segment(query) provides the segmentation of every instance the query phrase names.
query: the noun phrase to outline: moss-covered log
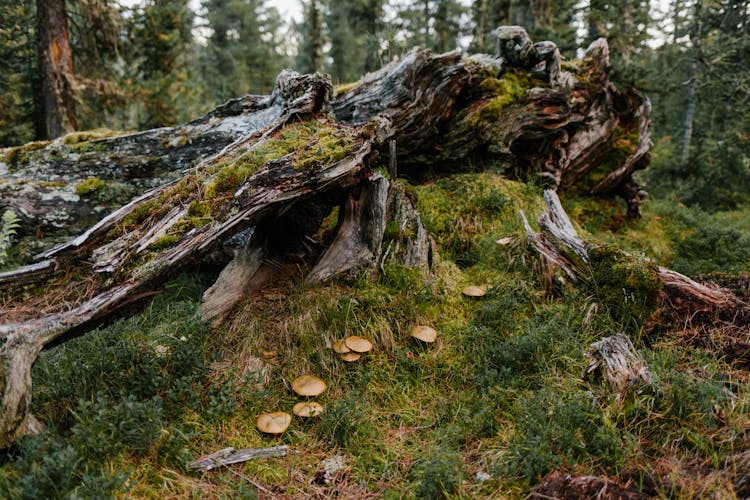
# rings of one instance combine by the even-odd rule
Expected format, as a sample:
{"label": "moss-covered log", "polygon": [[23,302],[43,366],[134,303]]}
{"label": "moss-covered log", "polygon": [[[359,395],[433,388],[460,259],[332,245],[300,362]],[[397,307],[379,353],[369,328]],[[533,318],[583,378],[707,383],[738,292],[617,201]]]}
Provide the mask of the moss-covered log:
{"label": "moss-covered log", "polygon": [[[505,66],[501,57],[463,56],[456,52],[439,55],[418,48],[333,99],[330,79],[318,74],[302,76],[290,71],[281,72],[272,96],[236,102],[241,112],[227,111],[223,122],[242,123],[243,133],[227,138],[221,149],[185,150],[186,166],[199,157],[208,156],[173,179],[149,190],[108,215],[78,237],[38,254],[37,263],[0,275],[0,345],[2,409],[0,416],[0,446],[7,446],[29,429],[30,367],[40,349],[69,332],[82,333],[128,305],[151,297],[168,277],[232,245],[243,247],[252,228],[250,255],[237,254],[236,266],[245,265],[244,282],[227,287],[220,280],[212,295],[219,298],[203,310],[206,317],[226,313],[267,264],[279,269],[301,257],[311,269],[310,282],[375,266],[391,258],[414,267],[429,268],[432,247],[406,190],[395,180],[387,181],[374,172],[379,157],[388,157],[395,141],[400,171],[415,175],[426,169],[453,169],[458,162],[495,156],[504,160],[509,174],[524,177],[540,175],[549,179],[552,187],[593,189],[606,179],[607,192],[623,194],[625,187],[634,185],[633,171],[644,166],[648,146],[646,101],[636,93],[623,94],[607,81],[608,57],[606,42],[595,42],[584,60],[566,67],[556,78],[540,80],[528,68]],[[189,147],[163,138],[184,137],[178,128],[132,136],[81,142],[79,148],[107,149],[113,155],[129,144],[134,148],[123,156],[125,164],[140,154],[171,159],[172,148]],[[44,160],[62,147],[57,142],[42,149],[5,151],[4,175],[42,175]],[[329,238],[313,238],[334,207],[339,207],[339,219]],[[88,169],[81,193],[102,188]],[[82,151],[59,164],[75,170],[88,152]],[[221,116],[205,118],[204,141],[214,119],[221,130]],[[16,172],[9,172],[8,156],[27,155],[11,161]],[[632,213],[637,211],[637,199],[629,198]]]}
{"label": "moss-covered log", "polygon": [[[488,159],[503,160],[509,174],[519,177],[543,176],[553,188],[578,189],[605,196],[620,195],[627,200],[631,214],[637,215],[642,189],[632,175],[647,165],[650,142],[647,98],[633,90],[621,91],[608,81],[609,55],[607,43],[602,39],[591,45],[583,59],[566,63],[553,79],[534,70],[524,59],[483,55],[464,56],[457,51],[439,55],[417,48],[337,95],[330,104],[337,122],[361,127],[377,116],[387,117],[392,126],[382,133],[395,139],[401,171],[413,175],[434,168],[451,169],[470,160],[480,163]],[[283,92],[278,88],[269,96],[248,96],[230,101],[200,118],[183,126],[119,135],[104,131],[74,133],[50,143],[35,143],[0,151],[0,210],[10,208],[22,219],[24,256],[80,233],[108,212],[155,187],[181,177],[184,171],[257,130],[265,129],[282,114]],[[387,146],[377,146],[385,158],[391,156]]]}

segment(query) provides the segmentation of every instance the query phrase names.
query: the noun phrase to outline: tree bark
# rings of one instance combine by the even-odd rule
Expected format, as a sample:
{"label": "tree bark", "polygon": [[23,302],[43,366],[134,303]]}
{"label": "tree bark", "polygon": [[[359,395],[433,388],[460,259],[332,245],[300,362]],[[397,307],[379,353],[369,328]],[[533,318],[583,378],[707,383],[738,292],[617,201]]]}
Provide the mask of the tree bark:
{"label": "tree bark", "polygon": [[[310,268],[309,281],[321,281],[337,274],[374,268],[392,260],[427,271],[434,257],[433,246],[403,185],[374,173],[374,167],[395,141],[400,172],[418,177],[424,170],[454,168],[456,163],[494,154],[508,161],[508,173],[519,177],[544,176],[555,187],[569,189],[596,169],[614,146],[614,131],[624,128],[638,136],[647,132],[647,122],[636,118],[645,100],[637,94],[623,94],[607,81],[608,52],[605,41],[599,41],[569,77],[570,86],[551,86],[518,68],[503,68],[500,60],[488,56],[464,57],[455,52],[437,55],[418,48],[372,75],[333,101],[331,81],[320,74],[302,76],[290,71],[281,72],[272,96],[251,98],[244,109],[240,137],[170,181],[149,190],[108,215],[78,237],[37,255],[37,263],[0,275],[0,392],[3,406],[0,415],[0,446],[6,447],[29,429],[30,367],[40,349],[69,332],[82,333],[111,317],[112,313],[155,294],[166,279],[216,252],[222,253],[254,227],[252,247],[235,262],[248,281],[240,286],[222,279],[207,297],[219,298],[204,309],[206,317],[224,314],[259,275],[270,258],[286,261],[302,257]],[[162,129],[93,143],[117,153],[133,146],[121,159],[126,163],[141,154],[169,157],[172,140],[185,135],[185,129]],[[628,168],[612,165],[609,194],[634,181],[631,174],[646,163],[630,159],[642,153],[632,144]],[[326,215],[338,204],[341,216],[333,241],[310,241]],[[204,140],[222,116],[206,117],[193,141]],[[53,155],[59,141],[31,155]],[[505,85],[516,85],[509,101]],[[109,165],[107,157],[98,156],[104,169]]]}
{"label": "tree bark", "polygon": [[37,98],[36,120],[37,135],[38,139],[54,139],[63,134],[77,129],[74,89],[74,72],[73,57],[68,32],[65,0],[36,0],[37,11],[38,61],[40,84],[40,92]]}
{"label": "tree bark", "polygon": [[694,6],[693,19],[690,36],[691,42],[691,63],[690,78],[688,82],[688,87],[687,106],[684,127],[683,147],[681,153],[680,166],[684,168],[686,167],[692,137],[696,102],[696,93],[698,70],[698,63],[700,51],[700,22],[701,0],[697,0]]}

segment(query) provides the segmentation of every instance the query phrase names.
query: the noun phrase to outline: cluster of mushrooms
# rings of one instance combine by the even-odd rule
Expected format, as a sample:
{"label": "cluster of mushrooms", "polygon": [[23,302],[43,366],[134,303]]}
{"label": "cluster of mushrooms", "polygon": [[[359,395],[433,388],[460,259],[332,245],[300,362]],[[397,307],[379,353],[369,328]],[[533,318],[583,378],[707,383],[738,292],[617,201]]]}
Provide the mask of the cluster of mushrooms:
{"label": "cluster of mushrooms", "polygon": [[[256,420],[256,427],[262,432],[270,434],[282,434],[289,426],[293,417],[288,413],[284,412],[275,412],[271,413],[264,413],[258,416]],[[320,378],[314,375],[308,374],[304,374],[293,380],[291,386],[292,390],[297,394],[304,397],[314,397],[323,393],[328,385]],[[305,401],[295,404],[292,411],[296,415],[300,417],[307,418],[317,416],[324,412],[324,407],[320,403],[313,401]]]}
{"label": "cluster of mushrooms", "polygon": [[[360,359],[362,355],[372,350],[373,345],[368,339],[358,336],[348,336],[348,337],[334,341],[332,345],[333,351],[340,355],[342,360],[346,362],[354,362]],[[292,417],[288,412],[277,412],[260,414],[256,420],[257,429],[263,433],[272,434],[282,434],[291,424]],[[292,381],[291,388],[297,395],[308,398],[317,396],[323,393],[327,387],[325,381],[315,375],[305,374],[298,377]],[[296,415],[303,418],[316,417],[324,412],[324,408],[320,403],[308,400],[295,404],[292,411]],[[424,325],[419,325],[412,328],[410,336],[424,343],[433,343],[437,340],[438,334],[434,328]],[[486,294],[487,286],[469,285],[462,290],[462,294],[471,298],[479,298]]]}

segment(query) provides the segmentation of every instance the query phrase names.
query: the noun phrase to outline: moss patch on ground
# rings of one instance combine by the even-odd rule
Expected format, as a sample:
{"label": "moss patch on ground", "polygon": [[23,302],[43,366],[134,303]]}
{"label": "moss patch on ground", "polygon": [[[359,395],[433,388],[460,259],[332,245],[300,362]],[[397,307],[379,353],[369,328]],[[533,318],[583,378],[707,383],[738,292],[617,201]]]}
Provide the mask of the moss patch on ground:
{"label": "moss patch on ground", "polygon": [[[452,176],[413,187],[424,223],[435,238],[441,259],[430,277],[394,264],[352,280],[310,287],[294,272],[249,297],[223,327],[211,329],[192,318],[207,282],[196,276],[180,278],[143,313],[44,352],[34,369],[33,413],[50,426],[44,435],[24,439],[0,467],[0,488],[6,497],[19,498],[31,491],[50,495],[162,497],[251,496],[268,490],[293,497],[308,495],[358,497],[373,493],[389,498],[454,496],[468,498],[525,497],[535,483],[552,471],[620,477],[653,497],[731,497],[736,494],[750,418],[748,374],[727,364],[717,352],[678,347],[668,335],[645,345],[643,319],[653,305],[652,268],[638,257],[622,260],[611,244],[639,245],[637,235],[663,231],[667,221],[647,212],[645,220],[619,230],[590,218],[596,200],[570,206],[594,241],[605,242],[594,251],[601,296],[561,281],[524,240],[518,209],[533,217],[542,209],[541,189],[488,172]],[[652,386],[618,401],[604,381],[583,379],[588,344],[618,332],[630,336],[655,377]],[[302,373],[313,373],[325,379],[329,387],[317,400],[327,408],[319,419],[296,419],[280,438],[256,432],[255,417],[263,411],[289,410],[300,399],[289,390],[289,382]],[[188,461],[225,447],[271,446],[288,443],[294,452],[283,458],[253,461],[206,473],[187,472]],[[376,348],[357,363],[346,363],[331,348],[333,342],[351,334],[369,338]],[[412,326],[430,324],[440,333],[436,344],[424,345],[409,336]],[[623,284],[641,293],[627,312],[618,309]],[[344,466],[326,483],[323,460],[341,456]],[[464,297],[460,290],[471,283],[488,286],[487,295],[479,299]],[[192,217],[204,217],[206,207],[197,203],[188,209]],[[673,240],[663,243],[674,252]]]}

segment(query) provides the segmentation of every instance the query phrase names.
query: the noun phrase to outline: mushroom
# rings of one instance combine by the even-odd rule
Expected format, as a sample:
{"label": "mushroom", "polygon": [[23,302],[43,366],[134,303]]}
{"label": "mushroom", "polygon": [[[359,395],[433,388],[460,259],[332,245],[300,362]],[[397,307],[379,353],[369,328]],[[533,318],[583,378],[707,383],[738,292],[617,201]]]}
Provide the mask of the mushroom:
{"label": "mushroom", "polygon": [[417,339],[426,343],[432,343],[436,341],[437,337],[437,332],[433,328],[428,326],[421,325],[419,326],[415,326],[411,331],[411,336]]}
{"label": "mushroom", "polygon": [[288,428],[291,422],[291,415],[285,412],[276,412],[272,413],[264,413],[258,416],[256,420],[256,427],[262,432],[270,434],[281,434]]}
{"label": "mushroom", "polygon": [[353,362],[358,360],[361,358],[361,354],[354,352],[349,352],[341,355],[341,359],[346,362]]}
{"label": "mushroom", "polygon": [[373,347],[372,343],[368,340],[362,337],[356,336],[350,336],[345,339],[345,345],[350,349],[356,353],[365,353],[371,350]]}
{"label": "mushroom", "polygon": [[332,347],[335,352],[341,354],[350,353],[351,349],[347,347],[344,340],[342,339],[334,341]]}
{"label": "mushroom", "polygon": [[292,381],[291,387],[294,392],[301,396],[317,396],[326,390],[326,384],[323,380],[316,376],[308,374],[305,374]]}
{"label": "mushroom", "polygon": [[324,407],[320,404],[316,402],[301,402],[296,404],[293,408],[293,413],[298,416],[303,417],[314,417],[319,415],[324,412]]}
{"label": "mushroom", "polygon": [[462,291],[463,295],[470,297],[481,297],[486,295],[486,286],[469,285],[465,287]]}

